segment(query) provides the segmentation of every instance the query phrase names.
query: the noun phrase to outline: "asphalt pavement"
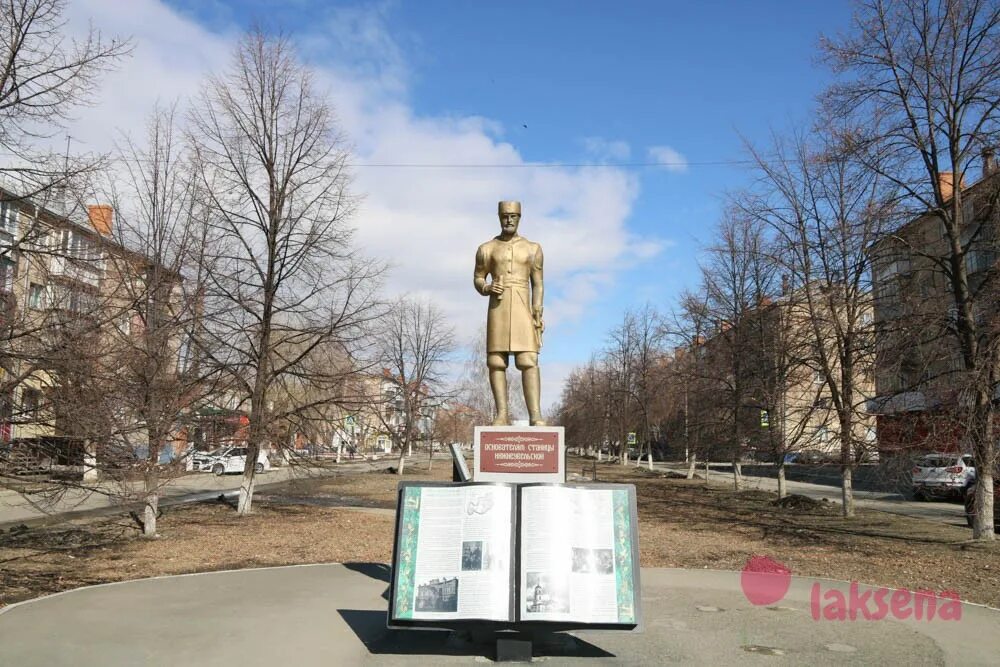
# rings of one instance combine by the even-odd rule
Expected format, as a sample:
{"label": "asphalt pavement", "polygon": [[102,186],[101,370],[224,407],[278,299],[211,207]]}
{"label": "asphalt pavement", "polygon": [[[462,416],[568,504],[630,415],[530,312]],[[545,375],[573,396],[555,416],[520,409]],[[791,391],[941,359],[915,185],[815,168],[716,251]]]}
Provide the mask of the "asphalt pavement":
{"label": "asphalt pavement", "polygon": [[[926,501],[922,502],[905,499],[902,495],[878,491],[854,490],[855,506],[959,526],[967,526],[963,503],[947,500]],[[841,500],[841,489],[835,486],[788,480],[787,484],[788,492],[802,495],[818,500],[826,499],[839,504]],[[777,480],[771,477],[744,475],[744,488],[777,491]],[[728,469],[724,472],[710,469],[709,481],[720,483],[732,483],[731,464],[718,464]],[[654,468],[676,472],[685,472],[687,467],[682,464],[662,463],[654,463]],[[696,474],[704,476],[704,465],[700,463]]]}
{"label": "asphalt pavement", "polygon": [[[495,647],[438,631],[390,630],[385,628],[389,567],[380,563],[306,566],[189,575],[88,587],[0,609],[0,664],[24,667],[151,665],[260,666],[465,664],[490,661]],[[834,590],[849,599],[848,583],[793,577],[787,595],[771,607],[753,606],[742,591],[740,573],[706,570],[642,569],[642,623],[638,632],[582,631],[537,638],[535,658],[553,664],[833,665],[837,664],[940,665],[995,665],[1000,654],[1000,611],[969,604],[961,605],[959,620],[900,619],[891,614],[881,620],[827,620],[821,610],[814,619],[814,589],[826,601]]]}

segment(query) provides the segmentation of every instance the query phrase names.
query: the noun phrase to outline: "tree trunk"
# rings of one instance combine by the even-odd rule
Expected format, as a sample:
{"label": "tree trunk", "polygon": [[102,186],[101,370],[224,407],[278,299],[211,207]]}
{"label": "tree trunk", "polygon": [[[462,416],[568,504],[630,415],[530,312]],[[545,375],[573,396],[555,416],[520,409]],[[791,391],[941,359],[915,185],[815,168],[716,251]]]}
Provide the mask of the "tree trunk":
{"label": "tree trunk", "polygon": [[779,498],[784,498],[787,494],[786,474],[785,465],[783,460],[778,462],[777,467],[777,482]]}
{"label": "tree trunk", "polygon": [[705,467],[705,478],[706,484],[709,480],[710,472],[710,468],[709,461],[707,458],[704,463]]}
{"label": "tree trunk", "polygon": [[842,475],[842,515],[846,518],[850,518],[854,516],[853,477],[853,466],[844,463]]}
{"label": "tree trunk", "polygon": [[433,462],[433,458],[434,448],[433,441],[429,446],[428,469],[428,471],[432,470]]}
{"label": "tree trunk", "polygon": [[397,475],[402,476],[404,472],[405,461],[406,453],[406,448],[401,442],[399,457],[397,463]]}
{"label": "tree trunk", "polygon": [[239,497],[237,510],[238,516],[245,516],[250,514],[252,510],[252,500],[255,488],[255,466],[249,466],[249,469],[244,470],[243,476],[239,492]]}
{"label": "tree trunk", "polygon": [[[853,477],[853,462],[852,437],[853,421],[849,412],[845,410],[845,414],[840,415],[840,427],[842,470],[842,491],[843,517],[850,518],[854,516]],[[845,388],[843,393],[845,401],[852,397]]]}
{"label": "tree trunk", "polygon": [[688,469],[686,479],[690,480],[694,478],[696,466],[696,455],[692,451],[688,458]]}
{"label": "tree trunk", "polygon": [[741,491],[743,486],[742,467],[738,460],[734,460],[733,465],[734,491]]}
{"label": "tree trunk", "polygon": [[975,493],[975,504],[976,512],[973,525],[973,539],[986,541],[995,540],[995,533],[993,517],[994,513],[993,475],[989,470],[979,475],[978,474]]}
{"label": "tree trunk", "polygon": [[654,468],[653,463],[653,456],[651,452],[648,455],[648,469],[652,472]]}
{"label": "tree trunk", "polygon": [[153,538],[157,537],[158,492],[158,472],[154,466],[145,474],[144,491],[144,497],[143,538]]}
{"label": "tree trunk", "polygon": [[975,496],[975,515],[973,521],[973,540],[995,541],[994,515],[993,473],[997,454],[994,449],[992,396],[981,388],[976,393],[973,420],[973,451],[977,469],[977,480]]}

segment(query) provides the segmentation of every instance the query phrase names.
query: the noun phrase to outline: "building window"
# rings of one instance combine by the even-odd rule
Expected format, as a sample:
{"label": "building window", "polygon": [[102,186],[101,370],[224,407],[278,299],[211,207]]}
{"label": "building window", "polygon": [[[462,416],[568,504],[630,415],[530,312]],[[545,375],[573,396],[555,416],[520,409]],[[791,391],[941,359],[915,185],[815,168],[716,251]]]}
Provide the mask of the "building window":
{"label": "building window", "polygon": [[0,203],[0,232],[2,232],[15,236],[17,232],[18,210],[16,206],[11,202]]}
{"label": "building window", "polygon": [[965,259],[967,271],[971,274],[987,271],[993,267],[996,259],[995,253],[990,250],[981,248],[978,248],[967,252]]}
{"label": "building window", "polygon": [[35,389],[25,387],[22,391],[22,414],[27,419],[36,419],[40,410],[41,402],[41,392]]}
{"label": "building window", "polygon": [[13,286],[16,271],[16,263],[7,257],[4,257],[0,259],[0,291],[11,293]]}
{"label": "building window", "polygon": [[81,260],[95,260],[99,258],[99,249],[98,245],[95,241],[81,233],[68,229],[63,229],[60,233],[60,238],[59,249],[66,256]]}
{"label": "building window", "polygon": [[46,307],[46,291],[44,286],[36,283],[31,283],[29,289],[29,307],[36,309],[42,309]]}
{"label": "building window", "polygon": [[909,257],[898,257],[890,261],[886,261],[876,268],[875,273],[875,283],[884,283],[897,276],[902,276],[908,274],[911,268]]}

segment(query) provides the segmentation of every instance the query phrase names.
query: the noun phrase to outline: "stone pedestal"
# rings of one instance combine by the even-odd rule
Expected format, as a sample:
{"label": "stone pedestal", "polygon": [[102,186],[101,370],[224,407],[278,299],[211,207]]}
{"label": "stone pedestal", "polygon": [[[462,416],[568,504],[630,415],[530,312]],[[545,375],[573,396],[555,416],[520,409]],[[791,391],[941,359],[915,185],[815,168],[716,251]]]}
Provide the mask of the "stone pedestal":
{"label": "stone pedestal", "polygon": [[473,481],[525,483],[539,482],[550,483],[565,483],[565,447],[563,427],[535,426],[476,426],[475,431]]}

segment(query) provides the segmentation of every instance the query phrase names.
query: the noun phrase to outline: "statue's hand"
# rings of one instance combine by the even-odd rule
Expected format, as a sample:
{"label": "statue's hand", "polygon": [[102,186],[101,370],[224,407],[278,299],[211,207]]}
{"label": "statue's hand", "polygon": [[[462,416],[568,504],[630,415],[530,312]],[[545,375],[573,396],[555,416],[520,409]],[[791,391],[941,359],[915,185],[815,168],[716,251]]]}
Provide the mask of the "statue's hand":
{"label": "statue's hand", "polygon": [[493,294],[499,296],[503,294],[505,290],[503,285],[493,280],[486,288],[487,294]]}

